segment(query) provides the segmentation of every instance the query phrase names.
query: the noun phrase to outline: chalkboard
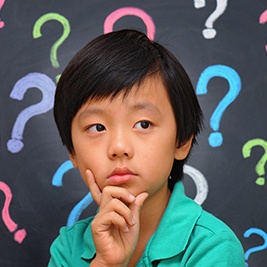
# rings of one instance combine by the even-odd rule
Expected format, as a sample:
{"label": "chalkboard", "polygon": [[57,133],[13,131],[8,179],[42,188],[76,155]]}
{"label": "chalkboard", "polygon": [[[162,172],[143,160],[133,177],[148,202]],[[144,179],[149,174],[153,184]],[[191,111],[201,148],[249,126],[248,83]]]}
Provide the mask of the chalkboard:
{"label": "chalkboard", "polygon": [[53,118],[53,97],[58,77],[66,65],[76,52],[90,40],[103,33],[124,28],[135,28],[147,32],[149,38],[160,41],[178,57],[190,75],[205,116],[205,127],[184,170],[186,193],[207,210],[226,222],[236,233],[244,248],[247,266],[260,267],[267,266],[267,177],[266,172],[267,150],[267,0],[224,0],[220,1],[190,0],[149,1],[95,0],[66,1],[47,0],[25,1],[0,1],[0,48],[1,54],[0,77],[0,120],[1,124],[0,139],[1,143],[0,160],[0,209],[2,213],[0,221],[0,267],[47,266],[49,258],[49,248],[62,226],[72,224],[78,220],[94,214],[96,207],[78,172],[69,162],[66,150],[62,145]]}

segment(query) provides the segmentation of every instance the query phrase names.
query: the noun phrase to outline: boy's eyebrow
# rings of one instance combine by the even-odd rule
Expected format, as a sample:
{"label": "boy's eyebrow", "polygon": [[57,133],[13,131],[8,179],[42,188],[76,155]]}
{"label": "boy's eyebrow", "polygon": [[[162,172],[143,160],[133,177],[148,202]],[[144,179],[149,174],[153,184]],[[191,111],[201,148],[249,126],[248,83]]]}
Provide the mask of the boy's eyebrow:
{"label": "boy's eyebrow", "polygon": [[80,113],[78,117],[80,118],[85,117],[89,115],[98,115],[106,113],[104,112],[106,111],[102,109],[97,107],[89,107],[89,108]]}
{"label": "boy's eyebrow", "polygon": [[158,107],[155,105],[149,102],[139,102],[141,103],[136,103],[130,108],[134,111],[143,110],[148,110],[161,114],[161,113]]}

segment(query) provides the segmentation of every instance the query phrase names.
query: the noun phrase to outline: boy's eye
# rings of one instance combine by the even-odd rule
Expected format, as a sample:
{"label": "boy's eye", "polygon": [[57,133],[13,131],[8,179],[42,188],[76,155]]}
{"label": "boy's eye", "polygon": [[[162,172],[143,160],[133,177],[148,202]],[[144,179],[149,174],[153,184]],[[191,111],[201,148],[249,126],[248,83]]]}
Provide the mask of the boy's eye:
{"label": "boy's eye", "polygon": [[98,133],[96,132],[101,132],[106,130],[104,125],[100,124],[95,124],[91,126],[88,128],[88,131]]}
{"label": "boy's eye", "polygon": [[135,128],[143,130],[146,129],[150,128],[152,125],[149,121],[141,121],[135,124]]}

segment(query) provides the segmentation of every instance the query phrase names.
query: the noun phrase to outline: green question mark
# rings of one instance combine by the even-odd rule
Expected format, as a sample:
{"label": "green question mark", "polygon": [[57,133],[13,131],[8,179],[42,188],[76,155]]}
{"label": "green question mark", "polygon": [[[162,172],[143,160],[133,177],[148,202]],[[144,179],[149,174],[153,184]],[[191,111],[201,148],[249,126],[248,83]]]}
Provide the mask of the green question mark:
{"label": "green question mark", "polygon": [[[260,176],[266,175],[265,174],[265,165],[267,161],[267,143],[265,140],[261,139],[254,139],[250,140],[244,145],[242,151],[244,159],[245,158],[250,157],[251,151],[252,148],[256,146],[260,146],[264,148],[265,153],[264,154],[261,158],[259,162],[257,164],[255,170],[256,168],[256,173]],[[263,177],[258,177],[256,181],[256,184],[263,186],[265,183],[265,178]]]}
{"label": "green question mark", "polygon": [[[36,38],[40,38],[42,36],[41,31],[41,29],[42,25],[48,21],[52,20],[56,20],[60,22],[62,24],[63,28],[63,33],[59,39],[55,42],[51,48],[50,53],[50,60],[54,68],[58,68],[60,67],[59,63],[57,59],[57,51],[59,47],[66,39],[69,35],[70,31],[70,25],[68,20],[63,16],[57,13],[47,13],[39,18],[35,23],[33,29],[33,36],[36,40]],[[58,82],[60,75],[56,75],[56,81]]]}

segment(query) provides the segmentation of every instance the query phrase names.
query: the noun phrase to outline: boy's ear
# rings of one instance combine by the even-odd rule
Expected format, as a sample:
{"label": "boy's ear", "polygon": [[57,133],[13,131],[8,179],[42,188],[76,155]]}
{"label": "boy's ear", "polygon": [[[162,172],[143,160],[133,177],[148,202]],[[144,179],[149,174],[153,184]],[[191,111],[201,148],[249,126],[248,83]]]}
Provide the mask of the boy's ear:
{"label": "boy's ear", "polygon": [[78,164],[77,159],[75,153],[72,153],[68,152],[68,155],[72,163],[75,168],[78,168]]}
{"label": "boy's ear", "polygon": [[176,148],[175,155],[175,159],[178,160],[182,160],[186,158],[191,148],[192,144],[193,136],[191,136],[189,140],[188,140],[184,143],[178,147]]}

